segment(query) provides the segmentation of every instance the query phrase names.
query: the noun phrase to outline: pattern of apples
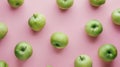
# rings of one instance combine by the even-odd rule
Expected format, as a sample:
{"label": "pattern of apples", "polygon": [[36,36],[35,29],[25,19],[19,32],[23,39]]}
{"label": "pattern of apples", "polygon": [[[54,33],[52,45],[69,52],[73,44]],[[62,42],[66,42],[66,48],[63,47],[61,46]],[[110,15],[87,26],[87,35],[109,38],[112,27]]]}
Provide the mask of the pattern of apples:
{"label": "pattern of apples", "polygon": [[[98,51],[98,55],[102,60],[106,62],[110,62],[114,60],[117,56],[117,51],[118,53],[117,49],[114,45],[110,44],[106,44],[99,47]],[[15,48],[15,53],[16,57],[20,60],[27,60],[32,54],[32,46],[28,45],[30,44],[26,42],[21,42],[17,44]],[[54,48],[58,49],[65,48],[67,46],[68,42],[68,38],[66,34],[59,32],[55,32],[51,37],[51,44]],[[28,24],[33,31],[39,32],[45,25],[46,24],[46,20],[44,16],[40,14],[36,14],[38,13],[34,14],[33,15],[30,19],[29,18]],[[91,20],[87,25],[86,23],[85,29],[86,33],[90,36],[92,37],[96,37],[103,31],[103,27],[101,23],[97,20]],[[81,54],[80,56],[76,58],[74,63],[75,65],[75,67],[92,67],[92,59],[87,55]],[[65,10],[66,10],[73,6],[74,0],[56,0],[56,4],[57,3],[59,8]],[[113,11],[111,15],[113,23],[117,24],[115,25],[120,25],[120,9],[117,9]],[[13,8],[17,8],[16,9],[21,6],[24,2],[24,0],[8,0],[9,5]],[[8,29],[6,25],[2,23],[0,23],[0,39],[3,39],[6,35],[8,31]],[[97,7],[99,7],[104,4],[105,4],[106,0],[89,0],[91,5],[91,6],[99,8]],[[8,64],[4,61],[0,61],[0,67],[8,67]],[[51,67],[53,66],[49,66],[47,67]]]}

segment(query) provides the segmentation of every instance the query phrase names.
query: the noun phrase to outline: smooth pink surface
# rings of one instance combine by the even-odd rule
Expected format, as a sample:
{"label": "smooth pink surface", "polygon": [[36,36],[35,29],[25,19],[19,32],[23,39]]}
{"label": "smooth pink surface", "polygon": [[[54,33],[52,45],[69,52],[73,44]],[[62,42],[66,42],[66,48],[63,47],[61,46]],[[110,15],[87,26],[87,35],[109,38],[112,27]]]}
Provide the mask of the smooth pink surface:
{"label": "smooth pink surface", "polygon": [[[113,24],[111,20],[111,12],[116,9],[120,7],[120,0],[107,0],[106,4],[98,8],[94,8],[89,5],[89,0],[74,0],[74,5],[70,9],[66,11],[62,11],[57,7],[56,0],[25,0],[24,5],[21,7],[17,9],[12,9],[8,4],[7,0],[0,0],[0,22],[4,22],[8,25],[9,31],[7,35],[4,39],[0,41],[0,60],[5,60],[9,65],[9,67],[46,67],[47,65],[51,65],[54,67],[74,67],[74,59],[80,55],[81,54],[86,54],[90,56],[92,58],[93,62],[93,67],[119,67],[120,65],[120,61],[119,63],[120,57],[120,27]],[[118,51],[118,55],[116,59],[112,62],[110,63],[106,63],[102,61],[99,58],[97,54],[98,47],[99,47],[103,44],[107,44],[105,43],[110,43],[115,45],[117,47]],[[33,48],[33,54],[29,60],[25,61],[20,61],[15,57],[14,52],[14,48],[19,41],[25,41],[30,42]],[[28,25],[28,18],[33,15],[32,14],[37,12],[45,15],[47,20],[46,25],[42,31],[37,33],[36,33],[32,31],[31,30]],[[92,38],[86,35],[85,30],[84,32],[84,27],[87,21],[91,20],[92,19],[96,19],[100,20],[104,28],[103,32],[100,36],[96,38]],[[68,45],[65,49],[61,50],[57,50],[52,47],[50,43],[50,35],[54,32],[62,32],[66,33],[69,37],[69,43]]]}

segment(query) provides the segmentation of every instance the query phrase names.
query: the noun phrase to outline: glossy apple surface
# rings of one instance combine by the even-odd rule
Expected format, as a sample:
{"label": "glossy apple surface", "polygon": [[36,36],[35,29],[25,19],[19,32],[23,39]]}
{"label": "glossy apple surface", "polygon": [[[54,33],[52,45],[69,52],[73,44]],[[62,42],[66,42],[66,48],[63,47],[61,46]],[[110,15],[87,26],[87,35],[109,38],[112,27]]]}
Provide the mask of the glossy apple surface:
{"label": "glossy apple surface", "polygon": [[41,31],[44,27],[46,23],[46,19],[45,18],[42,14],[36,13],[34,13],[32,17],[29,18],[28,23],[28,24],[33,31]]}
{"label": "glossy apple surface", "polygon": [[23,5],[24,1],[25,0],[8,0],[9,5],[13,8],[17,8]]}
{"label": "glossy apple surface", "polygon": [[83,54],[81,55],[75,59],[74,63],[74,67],[92,67],[92,59],[87,55]]}
{"label": "glossy apple surface", "polygon": [[115,10],[112,12],[112,20],[114,24],[119,25],[120,25],[120,8]]}
{"label": "glossy apple surface", "polygon": [[51,35],[51,40],[50,38],[52,46],[56,48],[61,49],[66,47],[68,43],[68,36],[65,34],[61,32],[56,32]]}
{"label": "glossy apple surface", "polygon": [[8,31],[8,29],[7,25],[1,22],[0,23],[0,39],[3,39],[6,35]]}
{"label": "glossy apple surface", "polygon": [[95,7],[98,7],[104,4],[105,4],[106,0],[89,0],[91,5]]}
{"label": "glossy apple surface", "polygon": [[96,37],[102,33],[103,29],[102,24],[101,25],[100,21],[93,19],[95,20],[90,20],[85,26],[85,30],[88,35],[92,37]]}
{"label": "glossy apple surface", "polygon": [[19,42],[16,46],[14,50],[15,54],[16,57],[20,60],[26,60],[30,58],[33,52],[32,47],[28,42]]}
{"label": "glossy apple surface", "polygon": [[109,62],[114,60],[117,56],[117,49],[114,45],[110,44],[105,44],[101,46],[98,50],[98,56],[104,61]]}
{"label": "glossy apple surface", "polygon": [[72,7],[74,0],[56,0],[57,4],[59,8],[65,10],[70,8],[71,7]]}
{"label": "glossy apple surface", "polygon": [[8,67],[8,65],[5,61],[1,60],[0,61],[0,67]]}

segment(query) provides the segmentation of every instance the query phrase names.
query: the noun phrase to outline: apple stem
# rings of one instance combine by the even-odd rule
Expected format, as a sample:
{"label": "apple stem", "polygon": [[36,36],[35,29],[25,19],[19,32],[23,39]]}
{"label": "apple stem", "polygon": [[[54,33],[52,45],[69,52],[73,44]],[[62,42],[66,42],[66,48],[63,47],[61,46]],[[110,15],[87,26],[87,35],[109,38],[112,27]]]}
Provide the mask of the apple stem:
{"label": "apple stem", "polygon": [[80,56],[80,59],[83,60],[84,60],[84,57]]}
{"label": "apple stem", "polygon": [[27,47],[28,46],[25,46],[20,50],[24,51]]}
{"label": "apple stem", "polygon": [[37,18],[38,14],[33,14],[34,18]]}
{"label": "apple stem", "polygon": [[111,51],[108,51],[109,54],[111,54]]}
{"label": "apple stem", "polygon": [[60,47],[60,45],[56,43],[55,45],[59,47]]}
{"label": "apple stem", "polygon": [[93,25],[92,28],[96,28],[97,26],[98,25]]}
{"label": "apple stem", "polygon": [[19,6],[20,4],[21,3],[17,3],[15,4]]}

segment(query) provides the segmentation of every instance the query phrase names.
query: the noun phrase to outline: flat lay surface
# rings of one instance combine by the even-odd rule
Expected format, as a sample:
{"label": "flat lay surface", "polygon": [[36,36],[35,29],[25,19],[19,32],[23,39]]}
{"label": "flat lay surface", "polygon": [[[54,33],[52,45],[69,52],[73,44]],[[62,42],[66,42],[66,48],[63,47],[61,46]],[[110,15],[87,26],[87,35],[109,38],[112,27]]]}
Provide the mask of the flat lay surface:
{"label": "flat lay surface", "polygon": [[[106,0],[106,3],[98,8],[93,7],[89,4],[89,0],[74,0],[74,2],[73,6],[69,9],[65,11],[60,10],[57,5],[55,0],[25,0],[24,4],[19,8],[15,9],[11,8],[8,3],[7,0],[0,0],[0,22],[4,22],[8,27],[8,32],[4,39],[3,38],[0,42],[0,60],[4,60],[8,63],[9,67],[45,67],[48,65],[50,65],[54,67],[74,67],[74,61],[78,56],[82,54],[86,54],[90,56],[93,62],[93,67],[119,67],[120,65],[120,60],[119,62],[120,56],[120,30],[120,26],[118,26],[112,23],[111,16],[112,11],[116,9],[120,8],[120,1],[118,0]],[[117,48],[118,52],[118,54],[115,60],[109,63],[103,62],[98,56],[98,48],[102,45],[108,43],[112,44]],[[30,43],[33,49],[33,53],[31,57],[26,61],[21,61],[16,58],[14,54],[14,49],[16,45],[16,44],[21,41],[26,41]],[[68,35],[69,39],[69,42],[67,47],[62,50],[55,49],[51,44],[50,41],[50,36],[55,32],[63,32]],[[44,15],[46,19],[46,24],[44,28],[39,32],[33,32],[28,25],[28,20],[33,14],[34,13],[39,13]],[[103,27],[103,31],[97,38],[93,38],[88,36],[85,31],[85,24],[92,19],[96,19],[100,21],[102,23]]]}

